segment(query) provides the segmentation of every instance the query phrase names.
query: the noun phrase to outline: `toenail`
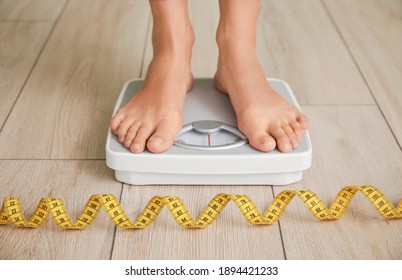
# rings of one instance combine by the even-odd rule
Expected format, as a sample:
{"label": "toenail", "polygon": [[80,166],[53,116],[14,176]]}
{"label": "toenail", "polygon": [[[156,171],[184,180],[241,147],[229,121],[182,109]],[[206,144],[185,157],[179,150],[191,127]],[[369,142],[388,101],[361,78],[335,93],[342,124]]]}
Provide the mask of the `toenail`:
{"label": "toenail", "polygon": [[292,146],[289,144],[284,144],[284,146],[283,146],[285,151],[288,151],[292,149]]}
{"label": "toenail", "polygon": [[131,146],[131,150],[134,152],[136,152],[140,151],[140,144],[134,144]]}
{"label": "toenail", "polygon": [[162,138],[158,137],[153,137],[155,138],[150,138],[149,141],[151,142],[159,145],[163,143],[164,142]]}
{"label": "toenail", "polygon": [[264,138],[263,144],[266,145],[272,144],[274,141],[271,140],[273,139],[267,138],[265,140]]}

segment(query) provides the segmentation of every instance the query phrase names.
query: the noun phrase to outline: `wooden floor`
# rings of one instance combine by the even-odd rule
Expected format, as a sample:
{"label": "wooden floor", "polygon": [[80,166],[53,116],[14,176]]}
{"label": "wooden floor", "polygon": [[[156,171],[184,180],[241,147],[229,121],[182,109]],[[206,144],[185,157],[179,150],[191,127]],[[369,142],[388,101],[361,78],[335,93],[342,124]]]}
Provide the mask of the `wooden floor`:
{"label": "wooden floor", "polygon": [[[31,214],[41,197],[62,197],[73,218],[79,214],[91,194],[112,193],[118,197],[127,213],[133,220],[153,195],[176,195],[183,199],[193,216],[197,215],[215,194],[222,192],[246,194],[253,199],[262,212],[283,187],[272,186],[127,186],[115,181],[113,172],[105,164],[105,143],[109,120],[120,89],[126,80],[144,76],[152,54],[150,42],[151,20],[148,2],[144,0],[0,0],[0,199],[9,196],[20,196],[27,216]],[[328,206],[344,185],[371,184],[380,188],[395,206],[402,196],[402,2],[398,0],[303,0],[263,1],[258,30],[258,53],[268,76],[286,80],[291,86],[311,123],[310,133],[313,145],[313,163],[300,182],[290,185],[287,189],[312,189]],[[278,224],[261,227],[250,226],[231,202],[213,225],[203,230],[189,230],[179,227],[165,208],[154,224],[143,230],[117,230],[103,211],[93,225],[85,231],[68,231],[57,228],[51,220],[38,230],[21,229],[14,226],[0,226],[0,259],[402,259],[402,220],[383,220],[362,195],[357,193],[344,217],[337,222],[318,222],[298,199],[293,200]],[[219,12],[216,0],[191,0],[189,8],[197,39],[194,49],[193,70],[196,77],[208,77],[214,74],[217,56],[214,38]]]}

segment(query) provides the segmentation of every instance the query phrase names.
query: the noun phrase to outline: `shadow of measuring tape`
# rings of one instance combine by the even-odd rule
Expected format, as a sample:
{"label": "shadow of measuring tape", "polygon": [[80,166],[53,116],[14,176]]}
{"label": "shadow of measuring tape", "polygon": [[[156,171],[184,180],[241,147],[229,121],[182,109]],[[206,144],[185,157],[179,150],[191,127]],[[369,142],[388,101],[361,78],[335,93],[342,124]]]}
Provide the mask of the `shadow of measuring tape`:
{"label": "shadow of measuring tape", "polygon": [[71,220],[62,200],[58,198],[42,198],[33,214],[28,221],[24,216],[19,198],[5,197],[0,214],[0,225],[13,224],[20,227],[33,228],[39,228],[50,216],[59,227],[67,229],[85,229],[93,222],[102,208],[106,211],[110,218],[118,227],[128,229],[141,229],[146,227],[154,221],[165,205],[166,205],[176,222],[181,226],[187,228],[205,228],[214,222],[226,205],[233,200],[249,223],[256,225],[270,225],[278,221],[291,200],[296,196],[300,198],[313,216],[320,220],[336,220],[341,218],[357,191],[363,193],[380,215],[387,219],[394,218],[398,219],[402,218],[402,200],[400,200],[398,206],[394,207],[380,190],[372,186],[346,186],[338,193],[334,201],[328,209],[314,192],[307,190],[284,190],[276,196],[264,214],[260,213],[253,201],[247,195],[229,194],[218,194],[212,199],[197,219],[193,219],[182,201],[177,196],[154,196],[149,202],[135,221],[130,220],[114,195],[106,194],[92,195],[86,204],[84,209],[75,222]]}

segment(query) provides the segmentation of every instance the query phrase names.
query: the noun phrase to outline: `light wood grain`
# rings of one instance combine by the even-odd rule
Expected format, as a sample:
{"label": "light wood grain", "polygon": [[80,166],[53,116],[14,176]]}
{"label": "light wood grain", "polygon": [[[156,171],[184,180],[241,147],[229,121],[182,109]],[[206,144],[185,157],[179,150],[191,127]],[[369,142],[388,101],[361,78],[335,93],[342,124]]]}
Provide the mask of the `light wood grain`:
{"label": "light wood grain", "polygon": [[[216,221],[208,229],[198,230],[192,230],[181,228],[174,220],[167,209],[163,210],[154,224],[150,225],[147,229],[139,231],[117,231],[112,259],[283,259],[284,257],[278,224],[265,227],[259,227],[248,224],[235,204],[231,202],[226,207]],[[200,213],[214,196],[219,193],[241,193],[249,195],[263,212],[272,198],[272,191],[270,186],[251,186],[247,187],[235,186],[129,186],[125,185],[123,190],[122,205],[129,205],[123,207],[132,209],[129,215],[134,219],[145,206],[147,201],[154,195],[174,195],[180,197],[187,207],[193,218],[197,218]]]}
{"label": "light wood grain", "polygon": [[402,45],[402,2],[397,0],[373,1],[374,0],[364,1],[324,1],[342,34],[361,70],[392,130],[399,142],[402,147]]}
{"label": "light wood grain", "polygon": [[[0,198],[2,202],[5,196],[15,196],[21,198],[24,214],[29,217],[42,197],[61,197],[73,220],[80,214],[90,196],[97,193],[111,193],[119,198],[121,190],[121,184],[115,181],[112,172],[108,170],[103,161],[14,161],[0,161]],[[115,230],[115,226],[103,210],[92,225],[84,231],[74,230],[69,231],[58,228],[53,221],[49,221],[40,228],[35,230],[18,228],[12,225],[0,226],[0,259],[109,259]]]}
{"label": "light wood grain", "polygon": [[53,22],[0,22],[0,94],[1,98],[0,107],[0,127],[2,126],[14,103],[23,85],[26,80],[31,69],[38,56],[41,49],[47,38],[53,24]]}
{"label": "light wood grain", "polygon": [[67,0],[0,0],[0,20],[56,20],[64,5]]}
{"label": "light wood grain", "polygon": [[261,1],[262,5],[258,38],[258,53],[267,75],[268,76],[283,79],[290,83],[300,104],[373,104],[373,100],[351,56],[320,1],[312,0],[303,1],[303,3],[297,3],[291,0],[281,1]]}
{"label": "light wood grain", "polygon": [[[112,171],[101,161],[85,159],[104,158],[104,144],[109,119],[118,94],[125,81],[143,74],[151,58],[150,32],[148,1],[70,0],[0,135],[0,192],[0,196],[20,196],[28,217],[42,196],[61,196],[74,218],[78,215],[90,195],[96,193],[112,193],[121,198],[123,208],[133,220],[153,195],[176,195],[183,199],[195,219],[213,196],[219,193],[242,193],[251,197],[262,212],[283,187],[262,186],[123,186],[114,180]],[[357,104],[375,104],[354,60],[359,66],[383,111],[386,107],[379,101],[382,97],[394,104],[392,108],[400,109],[398,101],[392,101],[394,89],[388,91],[388,78],[380,75],[374,84],[369,78],[377,71],[383,71],[395,79],[400,54],[388,43],[377,43],[383,39],[400,45],[373,27],[363,28],[364,24],[383,23],[384,14],[398,11],[398,2],[387,1],[374,12],[360,0],[353,12],[345,8],[346,1],[325,2],[339,27],[352,13],[359,13],[354,24],[344,23],[339,32],[320,1],[262,1],[263,7],[259,21],[258,51],[267,75],[287,80],[301,103],[314,104],[301,107],[310,119],[310,130],[313,146],[313,163],[301,182],[285,187],[289,189],[312,189],[329,205],[343,185],[370,184],[378,186],[395,205],[402,197],[402,158],[401,151],[377,105],[352,105]],[[84,231],[67,231],[59,229],[50,220],[43,228],[36,230],[19,229],[12,226],[0,227],[0,259],[285,259],[402,259],[400,220],[383,220],[361,194],[357,194],[346,214],[339,222],[318,222],[297,198],[289,206],[279,223],[272,226],[258,227],[249,225],[231,201],[214,224],[203,230],[191,230],[180,228],[165,208],[153,224],[143,230],[117,230],[103,211],[90,228]],[[194,47],[193,70],[196,76],[212,76],[215,72],[217,53],[214,38],[219,13],[215,1],[193,0],[188,4],[197,39]],[[17,59],[23,54],[34,57],[40,42],[37,26],[12,24],[0,33],[7,41],[0,53],[16,45],[14,52],[5,54],[7,77],[0,79],[2,101],[5,87],[18,89],[30,63]],[[27,36],[35,36],[37,47],[27,52],[22,43]],[[394,132],[399,120],[385,114]],[[363,54],[369,56],[374,49],[380,56],[363,62]],[[83,160],[3,160],[8,159],[71,159],[78,158]],[[365,32],[375,46],[366,46],[364,35]],[[388,28],[398,38],[397,25]],[[379,67],[382,58],[389,69]],[[388,20],[398,22],[397,17],[390,16]],[[325,106],[321,104],[347,104]],[[47,8],[55,4],[48,2]]]}
{"label": "light wood grain", "polygon": [[[59,158],[77,159],[82,158],[96,159],[105,157],[105,141],[110,118],[119,92],[125,81],[138,76],[142,60],[149,9],[146,1],[76,1],[69,2],[29,80],[0,136],[0,158],[34,158],[38,159]],[[17,135],[21,139],[30,140],[17,143],[13,140]]]}
{"label": "light wood grain", "polygon": [[[290,189],[309,189],[315,192],[328,207],[342,187],[349,185],[373,185],[382,190],[395,206],[402,197],[402,155],[377,107],[373,106],[305,106],[304,110],[311,118],[311,127],[310,131],[313,145],[313,163],[311,168],[305,173],[302,181],[286,187]],[[362,194],[358,193],[352,201],[350,206],[343,218],[339,221],[327,222],[320,222],[313,217],[298,198],[291,203],[281,221],[281,227],[287,259],[402,259],[401,230],[402,220],[386,220],[380,216]],[[283,188],[274,187],[275,194],[279,193]]]}
{"label": "light wood grain", "polygon": [[216,43],[215,36],[219,18],[219,12],[218,1],[212,0],[198,0],[194,1],[189,1],[189,13],[196,39],[193,49],[192,64],[193,75],[196,77],[213,77],[216,71],[218,55],[218,49]]}

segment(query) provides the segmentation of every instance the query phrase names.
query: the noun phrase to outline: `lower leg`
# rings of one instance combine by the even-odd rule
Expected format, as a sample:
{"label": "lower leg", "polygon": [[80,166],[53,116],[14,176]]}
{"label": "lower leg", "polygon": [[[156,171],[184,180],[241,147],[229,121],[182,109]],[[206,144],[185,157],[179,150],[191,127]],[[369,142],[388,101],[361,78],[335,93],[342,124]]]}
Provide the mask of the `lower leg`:
{"label": "lower leg", "polygon": [[182,109],[186,92],[192,87],[193,79],[191,72],[191,53],[194,37],[187,12],[187,0],[149,0],[153,17],[153,30],[152,34],[153,52],[153,58],[149,66],[145,79],[144,84],[127,104],[121,108],[111,120],[110,127],[118,136],[119,141],[135,153],[140,153],[146,148],[152,152],[163,152],[171,146],[177,133],[182,125]]}
{"label": "lower leg", "polygon": [[267,81],[262,67],[257,58],[256,51],[256,29],[260,3],[259,0],[219,0],[221,16],[217,32],[217,40],[219,51],[218,69],[214,79],[216,87],[221,91],[228,93],[236,113],[239,128],[248,138],[251,145],[255,148],[262,151],[271,151],[277,146],[280,151],[285,152],[290,151],[298,146],[304,132],[308,125],[308,120],[299,110],[287,102],[271,88]]}

